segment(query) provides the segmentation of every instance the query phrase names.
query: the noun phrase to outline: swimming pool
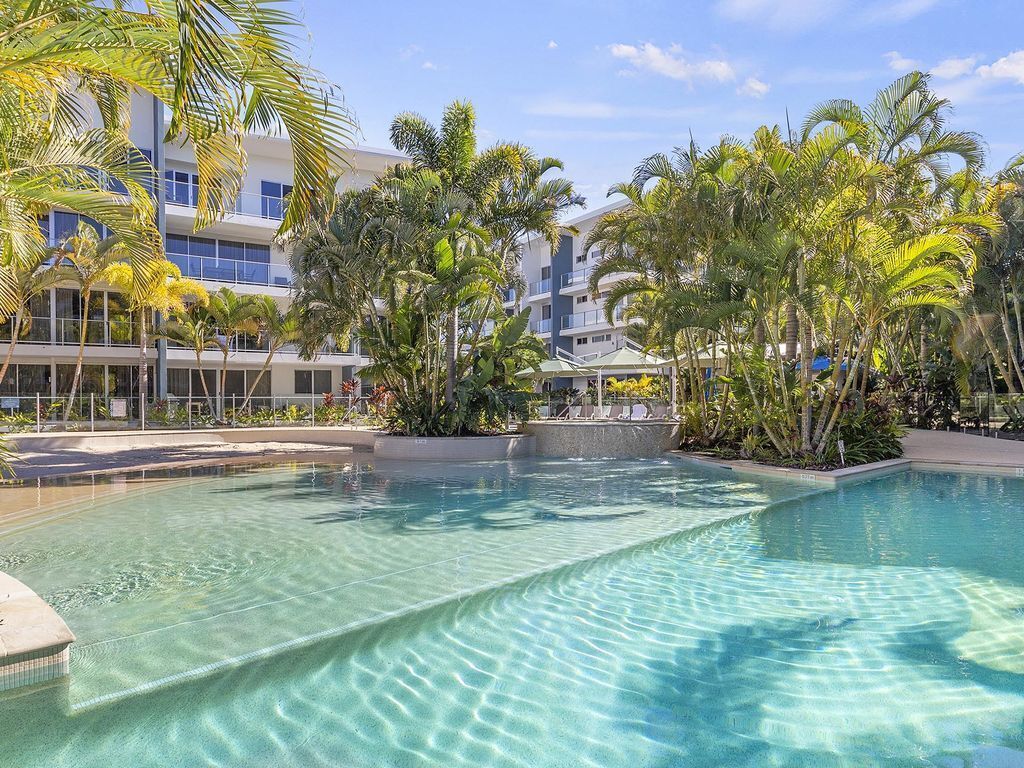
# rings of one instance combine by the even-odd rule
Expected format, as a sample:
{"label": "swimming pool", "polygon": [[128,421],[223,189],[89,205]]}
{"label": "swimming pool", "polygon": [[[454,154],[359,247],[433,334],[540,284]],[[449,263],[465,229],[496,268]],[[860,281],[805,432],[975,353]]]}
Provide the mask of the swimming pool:
{"label": "swimming pool", "polygon": [[459,468],[387,466],[255,469],[166,484],[11,526],[0,538],[1,566],[48,597],[79,635],[69,687],[3,702],[2,754],[19,766],[226,765],[762,766],[974,765],[1024,758],[1024,629],[1024,481],[978,476],[903,474],[824,493],[703,473],[669,462],[522,462]]}

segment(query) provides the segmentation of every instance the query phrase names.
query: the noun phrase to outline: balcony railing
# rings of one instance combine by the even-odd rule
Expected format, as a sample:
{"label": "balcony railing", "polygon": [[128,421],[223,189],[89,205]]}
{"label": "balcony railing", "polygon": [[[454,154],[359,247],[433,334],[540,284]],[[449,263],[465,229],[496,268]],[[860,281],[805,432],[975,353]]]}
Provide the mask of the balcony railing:
{"label": "balcony railing", "polygon": [[544,333],[551,333],[552,323],[550,318],[530,322],[530,326],[532,331],[539,334]]}
{"label": "balcony railing", "polygon": [[180,268],[183,276],[204,280],[217,282],[289,287],[292,281],[292,272],[287,266],[275,264],[255,262],[247,262],[229,259],[168,253],[166,257]]}
{"label": "balcony railing", "polygon": [[539,281],[530,283],[529,288],[529,296],[532,297],[551,293],[551,279],[547,278]]}
{"label": "balcony railing", "polygon": [[[607,324],[607,317],[604,309],[600,309],[566,315],[561,316],[561,330],[574,329]],[[616,306],[614,313],[614,320],[618,321],[622,319],[624,308],[623,306]]]}
{"label": "balcony railing", "polygon": [[572,272],[561,275],[561,287],[564,288],[572,286],[585,285],[593,269],[588,267],[583,269],[576,270]]}
{"label": "balcony railing", "polygon": [[[233,208],[234,213],[274,220],[282,220],[284,216],[285,202],[282,198],[254,193],[243,192],[238,195]],[[167,204],[180,205],[185,207],[194,208],[198,206],[199,194],[199,186],[188,182],[178,182],[165,180],[165,198]]]}
{"label": "balcony railing", "polygon": [[[68,346],[79,345],[83,321],[72,318],[56,318],[54,327],[49,317],[33,317],[31,327],[27,334],[23,331],[17,343],[41,343]],[[135,346],[138,342],[132,320],[111,319],[106,321],[102,320],[86,320],[86,346]],[[11,336],[11,326],[9,322],[0,324],[0,342],[8,342]]]}

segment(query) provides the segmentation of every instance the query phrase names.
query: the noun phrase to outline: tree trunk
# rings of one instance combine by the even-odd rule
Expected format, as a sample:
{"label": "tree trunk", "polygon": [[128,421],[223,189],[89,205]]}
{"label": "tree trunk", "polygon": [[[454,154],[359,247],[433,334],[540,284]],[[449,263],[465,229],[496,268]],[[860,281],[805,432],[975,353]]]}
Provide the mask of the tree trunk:
{"label": "tree trunk", "polygon": [[447,373],[445,385],[445,403],[450,407],[454,405],[455,397],[454,393],[456,374],[456,354],[458,327],[458,309],[456,305],[450,314],[448,324],[448,331],[446,340]]}
{"label": "tree trunk", "polygon": [[82,298],[83,303],[80,332],[79,345],[75,369],[67,400],[67,404],[64,410],[64,422],[67,423],[77,389],[80,381],[84,355],[84,348],[86,344],[88,308],[91,291],[84,291]]}
{"label": "tree trunk", "polygon": [[148,338],[147,331],[146,314],[145,310],[140,310],[140,350],[139,373],[139,412],[141,429],[145,429],[146,407],[146,399],[148,387]]}
{"label": "tree trunk", "polygon": [[22,320],[22,310],[19,308],[13,319],[11,340],[0,371],[0,382],[2,382],[9,368],[13,355],[14,350],[20,333]]}
{"label": "tree trunk", "polygon": [[796,303],[790,302],[787,306],[786,326],[785,357],[786,360],[795,360],[797,356],[797,347],[799,335],[799,322]]}

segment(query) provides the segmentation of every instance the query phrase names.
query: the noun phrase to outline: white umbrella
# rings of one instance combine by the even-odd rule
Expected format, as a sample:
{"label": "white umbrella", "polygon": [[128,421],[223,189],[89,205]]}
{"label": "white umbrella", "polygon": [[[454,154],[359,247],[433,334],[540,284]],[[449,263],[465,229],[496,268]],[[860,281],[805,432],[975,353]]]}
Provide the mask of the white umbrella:
{"label": "white umbrella", "polygon": [[587,362],[587,367],[596,371],[598,375],[597,387],[598,401],[597,405],[598,409],[602,409],[602,374],[606,371],[628,371],[632,372],[655,371],[663,368],[670,364],[668,360],[628,347],[623,347]]}

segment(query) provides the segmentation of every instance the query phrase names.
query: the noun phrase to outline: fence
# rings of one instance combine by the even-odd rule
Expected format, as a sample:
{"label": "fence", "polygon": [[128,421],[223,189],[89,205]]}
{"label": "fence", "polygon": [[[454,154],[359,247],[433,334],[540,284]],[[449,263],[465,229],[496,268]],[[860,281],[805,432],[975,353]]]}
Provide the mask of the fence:
{"label": "fence", "polygon": [[207,427],[304,426],[314,427],[373,423],[376,417],[372,398],[354,395],[307,395],[254,397],[248,400],[242,395],[211,396],[171,397],[165,400],[147,400],[144,409],[139,409],[139,397],[108,397],[85,393],[72,399],[34,396],[0,396],[0,432],[89,431],[164,429],[197,429]]}
{"label": "fence", "polygon": [[1024,394],[998,394],[990,393],[975,393],[960,400],[958,418],[958,425],[965,430],[976,430],[983,434],[998,433],[1008,436],[1024,436]]}

